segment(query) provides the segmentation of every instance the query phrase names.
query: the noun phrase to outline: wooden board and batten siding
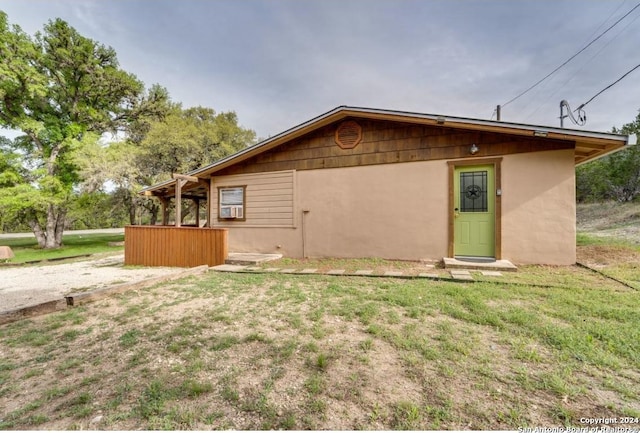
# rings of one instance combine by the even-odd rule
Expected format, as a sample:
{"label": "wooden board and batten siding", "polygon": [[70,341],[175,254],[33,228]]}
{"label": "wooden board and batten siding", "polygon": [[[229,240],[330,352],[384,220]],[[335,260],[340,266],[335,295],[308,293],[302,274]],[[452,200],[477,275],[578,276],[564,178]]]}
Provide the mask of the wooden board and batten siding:
{"label": "wooden board and batten siding", "polygon": [[[215,225],[229,227],[237,226],[248,227],[284,227],[291,228],[295,227],[294,207],[295,203],[295,170],[291,170],[263,173],[220,176],[212,177],[213,189],[216,193],[212,197],[212,210],[215,214],[213,220]],[[218,188],[245,186],[245,221],[235,221],[231,219],[219,219]]]}
{"label": "wooden board and batten siding", "polygon": [[[470,157],[493,157],[521,153],[568,149],[574,149],[575,141],[520,136],[490,132],[463,130],[453,128],[353,118],[344,121],[330,124],[317,130],[217,172],[215,176],[230,175],[245,173],[260,173],[287,170],[307,170],[435,160],[449,160]],[[347,148],[336,143],[336,132],[341,125],[349,122],[356,123],[362,127],[362,136],[357,145]],[[476,154],[470,155],[468,147],[475,143],[479,150]]]}
{"label": "wooden board and batten siding", "polygon": [[193,267],[203,265],[213,266],[224,264],[228,254],[228,230],[223,228],[205,228],[162,226],[126,226],[125,231],[125,265],[187,267]]}

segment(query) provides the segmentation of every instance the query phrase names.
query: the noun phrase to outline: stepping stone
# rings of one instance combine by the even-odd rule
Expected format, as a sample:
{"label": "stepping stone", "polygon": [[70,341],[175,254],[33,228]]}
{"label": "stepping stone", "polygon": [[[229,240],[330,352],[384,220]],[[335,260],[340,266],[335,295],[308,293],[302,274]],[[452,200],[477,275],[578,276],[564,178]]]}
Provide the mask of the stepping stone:
{"label": "stepping stone", "polygon": [[438,274],[432,273],[420,273],[419,272],[418,277],[429,278],[438,278],[439,276]]}
{"label": "stepping stone", "polygon": [[338,269],[334,270],[330,270],[326,273],[329,275],[341,275],[345,273],[345,270],[343,269]]}
{"label": "stepping stone", "polygon": [[469,271],[463,270],[452,270],[450,271],[452,278],[460,280],[473,280],[473,278],[470,273]]}
{"label": "stepping stone", "polygon": [[435,265],[431,264],[424,264],[426,265],[422,265],[427,269],[431,269],[435,268]]}
{"label": "stepping stone", "polygon": [[276,272],[280,270],[282,268],[267,268],[263,270],[266,272]]}
{"label": "stepping stone", "polygon": [[255,265],[269,261],[276,260],[282,258],[282,254],[269,254],[247,253],[229,253],[225,262],[226,264],[243,265]]}
{"label": "stepping stone", "polygon": [[503,276],[503,274],[501,272],[497,271],[481,271],[481,274],[484,276]]}
{"label": "stepping stone", "polygon": [[216,271],[229,272],[237,272],[245,269],[246,267],[247,266],[236,265],[232,265],[225,264],[221,265],[217,265],[210,268]]}
{"label": "stepping stone", "polygon": [[246,267],[245,270],[250,271],[257,271],[262,270],[262,268],[258,266],[248,266],[250,267]]}
{"label": "stepping stone", "polygon": [[373,270],[356,270],[355,275],[371,275],[373,274]]}
{"label": "stepping stone", "polygon": [[287,269],[283,269],[279,272],[282,273],[292,273],[296,272],[296,269],[292,269],[291,268]]}
{"label": "stepping stone", "polygon": [[387,271],[382,275],[387,276],[402,276],[403,274],[403,272],[397,271]]}
{"label": "stepping stone", "polygon": [[317,272],[317,269],[304,269],[299,273],[306,274],[312,274]]}

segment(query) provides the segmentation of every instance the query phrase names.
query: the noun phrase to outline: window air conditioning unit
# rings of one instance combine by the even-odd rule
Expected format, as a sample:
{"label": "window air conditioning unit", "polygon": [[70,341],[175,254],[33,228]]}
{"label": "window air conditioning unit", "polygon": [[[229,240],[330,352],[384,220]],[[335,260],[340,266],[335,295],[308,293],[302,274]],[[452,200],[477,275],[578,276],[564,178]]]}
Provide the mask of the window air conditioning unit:
{"label": "window air conditioning unit", "polygon": [[223,218],[238,218],[242,219],[243,217],[243,206],[221,206],[220,209],[220,217]]}

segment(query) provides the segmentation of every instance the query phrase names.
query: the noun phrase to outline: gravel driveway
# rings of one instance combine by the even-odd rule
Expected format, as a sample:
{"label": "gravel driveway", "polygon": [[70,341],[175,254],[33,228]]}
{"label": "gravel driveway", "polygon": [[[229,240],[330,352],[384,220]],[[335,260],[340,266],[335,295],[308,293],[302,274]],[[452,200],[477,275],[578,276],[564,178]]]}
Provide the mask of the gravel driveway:
{"label": "gravel driveway", "polygon": [[142,268],[124,268],[124,255],[118,255],[95,259],[61,264],[14,267],[0,267],[0,311],[6,311],[33,305],[49,301],[62,299],[67,294],[78,291],[105,287],[128,282],[137,282],[145,279],[185,271],[181,268],[154,267]]}

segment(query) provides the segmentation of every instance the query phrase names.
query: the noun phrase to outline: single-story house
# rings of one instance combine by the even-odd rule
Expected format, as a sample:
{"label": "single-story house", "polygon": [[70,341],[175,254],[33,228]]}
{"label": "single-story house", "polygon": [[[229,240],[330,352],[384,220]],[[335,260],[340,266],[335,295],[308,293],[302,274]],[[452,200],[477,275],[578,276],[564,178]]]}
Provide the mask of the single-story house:
{"label": "single-story house", "polygon": [[[567,265],[576,262],[575,166],[618,150],[632,143],[630,137],[616,134],[398,111],[341,106],[223,159],[186,174],[175,174],[172,179],[145,189],[144,194],[159,197],[163,205],[163,224],[168,224],[167,205],[171,199],[189,199],[207,204],[207,218],[198,226],[227,228],[229,252],[279,253],[289,257],[333,257],[348,258],[371,257],[414,260],[459,257],[507,259],[515,263]],[[180,206],[176,206],[175,225],[180,226]]]}

